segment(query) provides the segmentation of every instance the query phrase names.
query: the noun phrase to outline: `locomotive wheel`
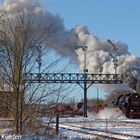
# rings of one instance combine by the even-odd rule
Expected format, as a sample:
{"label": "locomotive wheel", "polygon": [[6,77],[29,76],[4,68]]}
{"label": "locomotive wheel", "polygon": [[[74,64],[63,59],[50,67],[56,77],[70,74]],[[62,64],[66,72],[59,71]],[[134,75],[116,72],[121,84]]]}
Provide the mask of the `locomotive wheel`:
{"label": "locomotive wheel", "polygon": [[130,119],[135,118],[134,115],[135,114],[130,113],[130,118],[132,118]]}
{"label": "locomotive wheel", "polygon": [[130,111],[126,110],[125,109],[124,113],[126,117],[130,118]]}
{"label": "locomotive wheel", "polygon": [[133,112],[131,110],[130,112],[130,118],[135,118],[135,116]]}

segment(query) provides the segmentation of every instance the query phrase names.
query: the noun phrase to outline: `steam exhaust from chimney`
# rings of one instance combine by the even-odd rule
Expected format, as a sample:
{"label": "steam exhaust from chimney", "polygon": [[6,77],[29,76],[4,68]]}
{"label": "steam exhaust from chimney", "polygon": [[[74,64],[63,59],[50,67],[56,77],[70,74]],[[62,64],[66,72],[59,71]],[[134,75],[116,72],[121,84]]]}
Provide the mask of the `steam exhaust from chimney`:
{"label": "steam exhaust from chimney", "polygon": [[[17,14],[19,10],[24,12],[25,13],[32,12],[36,14],[37,18],[43,23],[44,29],[47,33],[49,37],[45,39],[49,47],[53,49],[59,54],[64,57],[69,57],[75,61],[80,67],[82,71],[83,67],[83,63],[82,62],[83,58],[83,54],[82,50],[74,50],[74,46],[77,45],[83,45],[88,46],[87,51],[87,66],[89,73],[97,73],[101,72],[106,74],[107,73],[114,73],[114,61],[113,63],[114,58],[113,57],[115,53],[116,53],[117,65],[118,65],[117,69],[117,73],[120,74],[125,74],[129,77],[127,77],[127,81],[131,81],[131,79],[135,78],[138,82],[140,78],[140,58],[132,54],[128,51],[128,46],[125,44],[119,41],[115,40],[111,40],[113,44],[117,46],[117,52],[115,52],[113,46],[105,39],[100,38],[95,35],[94,33],[90,33],[90,32],[86,26],[80,25],[75,27],[70,30],[65,29],[63,22],[63,21],[58,15],[54,15],[49,12],[50,11],[45,10],[41,7],[40,3],[34,0],[5,0],[4,4],[2,6],[1,4],[1,9],[5,9],[7,13],[12,14]],[[117,86],[115,84],[115,86],[113,88]]]}

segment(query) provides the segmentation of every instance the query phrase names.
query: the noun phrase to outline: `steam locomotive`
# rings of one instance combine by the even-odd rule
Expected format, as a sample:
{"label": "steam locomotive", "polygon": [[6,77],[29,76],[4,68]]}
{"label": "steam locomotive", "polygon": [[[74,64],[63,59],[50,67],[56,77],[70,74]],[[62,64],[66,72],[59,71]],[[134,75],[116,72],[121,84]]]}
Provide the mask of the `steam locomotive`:
{"label": "steam locomotive", "polygon": [[116,107],[120,108],[125,115],[129,118],[140,118],[140,94],[136,93],[127,93],[129,94],[124,94],[120,95],[114,99],[112,103],[114,107]]}

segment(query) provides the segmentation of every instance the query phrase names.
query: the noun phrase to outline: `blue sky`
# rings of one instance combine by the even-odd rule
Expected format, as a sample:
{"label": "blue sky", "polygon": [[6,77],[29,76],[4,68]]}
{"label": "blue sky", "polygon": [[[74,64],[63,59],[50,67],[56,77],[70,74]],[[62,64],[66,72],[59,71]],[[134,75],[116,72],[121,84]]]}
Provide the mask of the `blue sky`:
{"label": "blue sky", "polygon": [[[68,30],[80,24],[85,25],[87,26],[90,32],[96,33],[99,38],[104,38],[108,39],[118,40],[128,45],[130,53],[140,56],[140,46],[139,48],[140,40],[140,0],[46,0],[42,0],[43,6],[47,8],[51,13],[55,14],[59,14],[60,16],[64,21],[65,26]],[[92,88],[88,90],[88,97],[96,97],[96,88],[90,87]],[[100,90],[99,89],[100,95],[100,99],[102,96],[102,98],[107,94]]]}
{"label": "blue sky", "polygon": [[54,14],[59,14],[64,21],[65,26],[67,29],[71,29],[77,25],[82,24],[87,26],[90,32],[92,32],[96,33],[98,37],[103,38],[108,38],[112,39],[119,40],[124,43],[126,43],[129,47],[129,51],[134,54],[138,56],[140,55],[139,43],[140,39],[139,35],[140,33],[140,0],[40,0],[47,9]]}
{"label": "blue sky", "polygon": [[[59,14],[62,19],[63,19],[66,29],[70,29],[78,25],[83,24],[81,25],[86,25],[91,33],[96,33],[99,38],[118,40],[122,42],[127,44],[129,47],[129,51],[134,54],[138,56],[140,56],[140,46],[139,48],[140,40],[140,0],[37,0],[42,3],[42,6],[52,13],[55,14]],[[93,93],[92,89],[90,90],[89,91],[89,96],[93,98]],[[106,94],[105,93],[101,91],[102,93],[101,97],[102,97]],[[96,88],[94,88],[94,93],[96,93]],[[5,0],[0,0],[0,2],[1,2]]]}

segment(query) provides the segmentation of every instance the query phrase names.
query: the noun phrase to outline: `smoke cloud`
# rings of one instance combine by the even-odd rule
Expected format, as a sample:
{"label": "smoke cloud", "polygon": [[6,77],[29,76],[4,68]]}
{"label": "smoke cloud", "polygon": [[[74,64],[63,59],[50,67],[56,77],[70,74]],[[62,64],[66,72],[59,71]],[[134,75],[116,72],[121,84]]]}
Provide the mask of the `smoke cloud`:
{"label": "smoke cloud", "polygon": [[113,44],[114,44],[118,47],[117,51],[115,51],[113,46],[105,39],[102,39],[98,37],[93,33],[89,32],[87,27],[82,25],[77,26],[70,30],[66,30],[64,26],[63,21],[58,15],[54,15],[52,14],[48,11],[43,9],[39,3],[40,2],[38,2],[34,0],[5,0],[4,4],[0,7],[3,9],[7,11],[7,13],[18,14],[19,11],[23,11],[26,13],[31,12],[35,13],[38,18],[42,21],[43,21],[44,27],[47,33],[48,33],[48,38],[47,36],[46,41],[49,47],[53,49],[59,54],[65,57],[68,56],[71,58],[75,58],[73,59],[77,61],[82,71],[83,67],[83,62],[84,54],[82,50],[81,49],[77,50],[74,50],[74,45],[84,45],[88,46],[87,51],[87,67],[89,71],[89,73],[115,73],[114,68],[114,56],[118,59],[117,63],[118,65],[117,69],[117,73],[122,74],[127,73],[125,74],[130,75],[135,78],[140,79],[140,58],[132,54],[128,51],[128,46],[120,41],[112,40]]}

